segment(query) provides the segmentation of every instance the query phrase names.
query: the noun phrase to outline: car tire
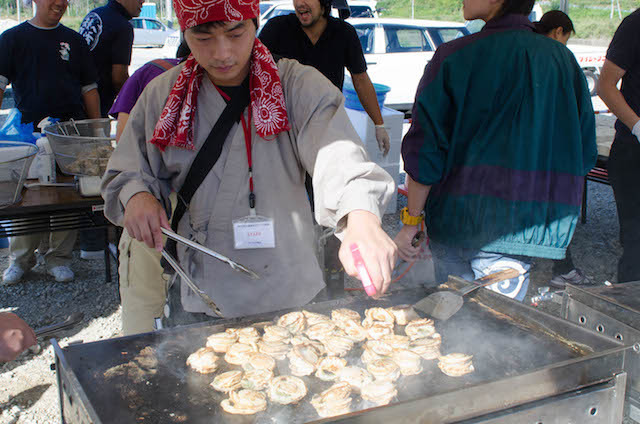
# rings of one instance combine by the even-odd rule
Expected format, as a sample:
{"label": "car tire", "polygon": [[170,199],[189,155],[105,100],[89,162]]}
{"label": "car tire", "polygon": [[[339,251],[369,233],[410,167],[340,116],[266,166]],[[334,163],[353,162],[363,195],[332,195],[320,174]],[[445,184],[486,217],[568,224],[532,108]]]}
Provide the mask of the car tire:
{"label": "car tire", "polygon": [[587,87],[591,96],[596,96],[597,94],[598,82],[598,76],[592,71],[588,70],[584,70],[583,72],[587,83]]}

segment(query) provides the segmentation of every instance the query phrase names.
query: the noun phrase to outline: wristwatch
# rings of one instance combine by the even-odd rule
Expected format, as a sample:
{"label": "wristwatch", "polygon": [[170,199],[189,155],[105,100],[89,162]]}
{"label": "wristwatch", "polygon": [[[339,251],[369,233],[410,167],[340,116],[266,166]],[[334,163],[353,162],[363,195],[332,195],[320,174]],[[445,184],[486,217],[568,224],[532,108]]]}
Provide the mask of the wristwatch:
{"label": "wristwatch", "polygon": [[413,216],[409,214],[407,206],[401,210],[400,217],[401,222],[406,225],[410,225],[415,226],[421,224],[424,219],[424,213],[421,213],[421,214],[417,216]]}

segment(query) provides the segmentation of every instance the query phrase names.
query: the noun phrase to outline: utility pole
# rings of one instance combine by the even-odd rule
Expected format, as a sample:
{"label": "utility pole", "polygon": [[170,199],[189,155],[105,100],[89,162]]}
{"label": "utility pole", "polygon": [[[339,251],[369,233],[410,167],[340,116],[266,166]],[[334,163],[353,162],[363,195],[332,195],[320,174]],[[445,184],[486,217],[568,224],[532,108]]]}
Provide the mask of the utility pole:
{"label": "utility pole", "polygon": [[569,6],[569,0],[560,0],[560,4],[559,9],[566,14],[568,14]]}
{"label": "utility pole", "polygon": [[20,5],[21,7],[20,1],[22,0],[16,0],[17,10],[17,19],[19,24],[21,22],[21,18],[20,13],[21,15]]}
{"label": "utility pole", "polygon": [[[614,11],[614,0],[611,0],[611,4],[610,19],[614,18],[613,17]],[[616,1],[618,11],[619,19],[622,19],[620,6],[619,1],[620,0],[615,0],[615,3]]]}

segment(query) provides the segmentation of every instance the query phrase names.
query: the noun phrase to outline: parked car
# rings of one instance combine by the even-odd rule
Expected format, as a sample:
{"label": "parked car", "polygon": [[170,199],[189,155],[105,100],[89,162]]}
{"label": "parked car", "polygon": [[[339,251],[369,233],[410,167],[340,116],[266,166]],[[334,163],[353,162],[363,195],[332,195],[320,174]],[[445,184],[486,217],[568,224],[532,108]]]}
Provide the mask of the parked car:
{"label": "parked car", "polygon": [[144,45],[163,46],[168,36],[174,34],[178,33],[178,31],[169,28],[159,20],[151,18],[141,17],[134,18],[130,21],[134,29],[134,40],[133,45],[136,46]]}
{"label": "parked car", "polygon": [[[279,1],[264,1],[260,2],[260,27],[264,26],[268,20],[276,16],[285,15],[295,13],[295,11],[292,0],[281,0]],[[368,17],[377,17],[378,13],[376,7],[376,0],[348,0],[347,3],[349,7],[351,18]],[[332,16],[338,17],[338,12],[334,6],[331,12]]]}
{"label": "parked car", "polygon": [[470,34],[463,23],[424,20],[356,18],[347,20],[355,28],[362,46],[367,64],[369,76],[372,82],[388,85],[391,89],[386,98],[385,106],[402,111],[409,111],[412,107],[419,81],[423,74],[425,66],[432,57],[439,45],[452,40]]}

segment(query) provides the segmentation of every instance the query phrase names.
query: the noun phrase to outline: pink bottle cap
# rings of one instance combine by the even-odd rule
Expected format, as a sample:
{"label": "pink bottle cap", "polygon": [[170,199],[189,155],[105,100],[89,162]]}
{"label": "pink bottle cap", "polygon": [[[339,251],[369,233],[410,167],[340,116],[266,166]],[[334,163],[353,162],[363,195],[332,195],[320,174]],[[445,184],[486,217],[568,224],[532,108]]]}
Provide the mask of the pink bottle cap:
{"label": "pink bottle cap", "polygon": [[372,282],[369,274],[367,270],[360,252],[358,247],[354,242],[350,247],[356,268],[357,269],[362,283],[365,291],[368,296],[372,296],[377,293],[376,289]]}

